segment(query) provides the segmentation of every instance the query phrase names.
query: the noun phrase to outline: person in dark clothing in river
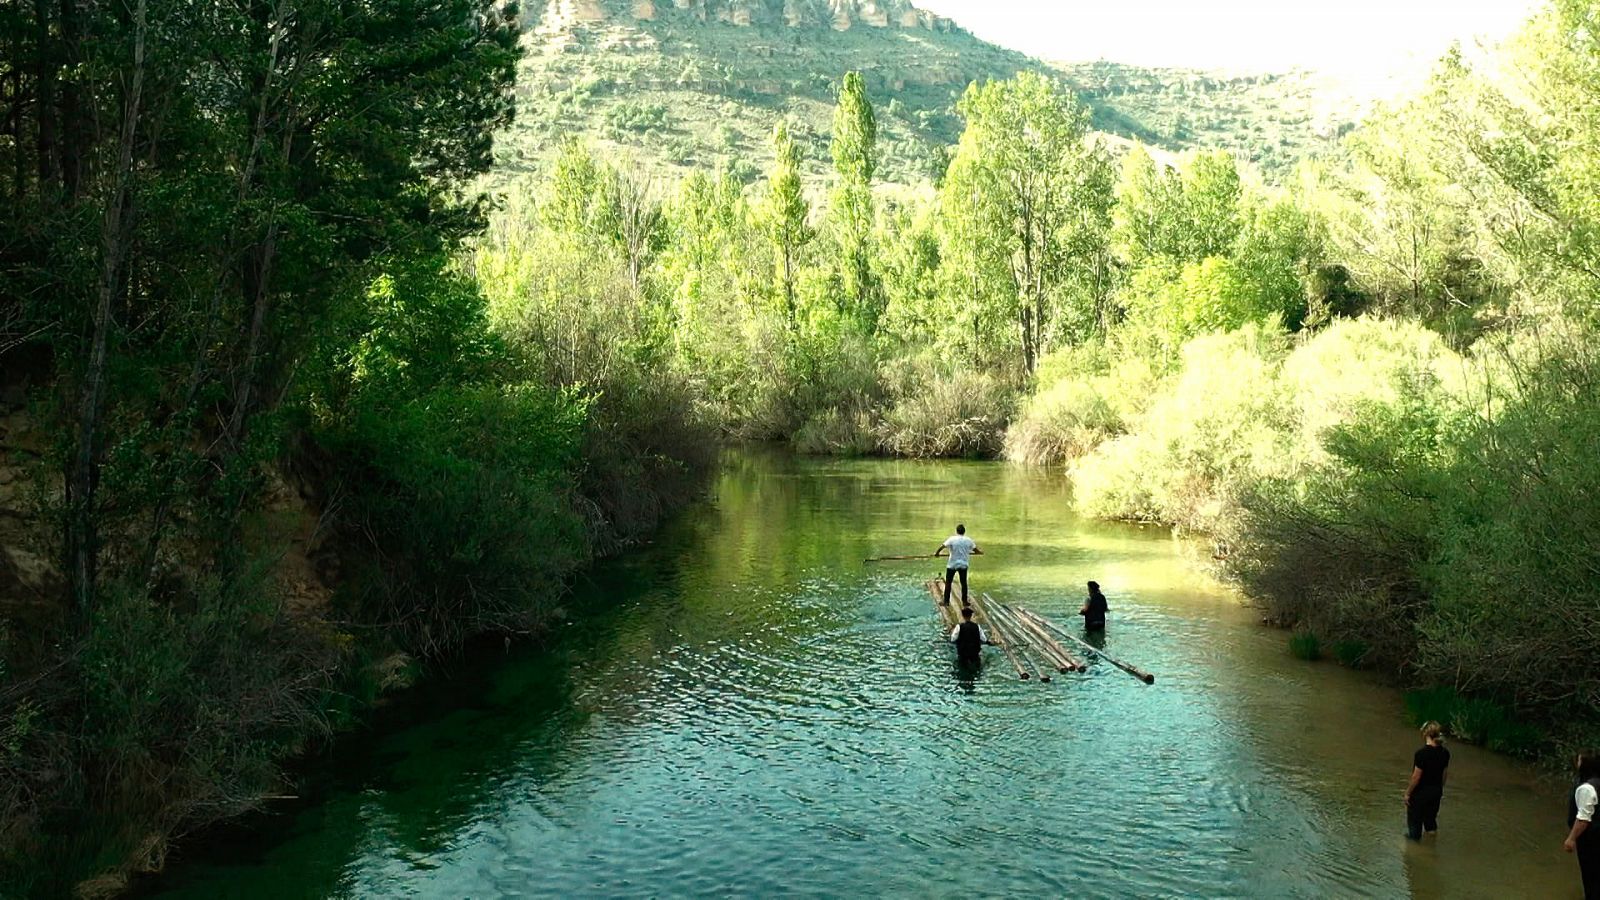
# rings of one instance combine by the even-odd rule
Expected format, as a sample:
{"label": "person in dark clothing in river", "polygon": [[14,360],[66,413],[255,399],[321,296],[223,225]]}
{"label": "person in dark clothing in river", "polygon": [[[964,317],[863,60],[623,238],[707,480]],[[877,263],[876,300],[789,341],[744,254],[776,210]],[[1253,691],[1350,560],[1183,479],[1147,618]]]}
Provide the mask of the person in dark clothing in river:
{"label": "person in dark clothing in river", "polygon": [[1080,612],[1084,619],[1085,629],[1089,631],[1103,631],[1106,626],[1106,616],[1108,609],[1107,601],[1097,582],[1090,580],[1087,584],[1089,595]]}
{"label": "person in dark clothing in river", "polygon": [[956,645],[958,660],[964,663],[975,663],[980,659],[982,646],[991,643],[980,625],[973,621],[974,610],[970,607],[964,607],[961,611],[962,621],[952,629],[949,637],[950,642]]}
{"label": "person in dark clothing in river", "polygon": [[1407,813],[1407,837],[1418,842],[1425,832],[1437,833],[1438,829],[1437,817],[1447,776],[1450,755],[1443,745],[1442,728],[1437,722],[1429,721],[1420,728],[1426,744],[1414,754],[1413,769],[1404,797]]}
{"label": "person in dark clothing in river", "polygon": [[1578,755],[1576,762],[1579,781],[1569,801],[1568,819],[1569,833],[1562,847],[1566,852],[1575,853],[1578,859],[1585,900],[1600,900],[1600,827],[1593,825],[1600,796],[1600,751],[1588,750]]}

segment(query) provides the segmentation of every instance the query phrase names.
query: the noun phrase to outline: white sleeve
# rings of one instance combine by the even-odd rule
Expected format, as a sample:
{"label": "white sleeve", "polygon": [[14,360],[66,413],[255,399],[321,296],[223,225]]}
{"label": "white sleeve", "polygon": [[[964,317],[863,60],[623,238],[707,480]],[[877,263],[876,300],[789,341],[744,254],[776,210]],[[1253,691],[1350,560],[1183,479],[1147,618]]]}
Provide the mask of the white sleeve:
{"label": "white sleeve", "polygon": [[953,538],[948,538],[940,545],[945,548],[951,548]]}
{"label": "white sleeve", "polygon": [[1575,799],[1578,808],[1576,818],[1581,821],[1592,822],[1596,809],[1597,801],[1600,797],[1594,785],[1587,783],[1583,783],[1578,786],[1575,793]]}
{"label": "white sleeve", "polygon": [[949,641],[953,642],[957,640],[961,626],[958,625],[953,627],[949,637]]}
{"label": "white sleeve", "polygon": [[980,641],[987,642],[988,638],[981,625],[979,625],[978,628]]}

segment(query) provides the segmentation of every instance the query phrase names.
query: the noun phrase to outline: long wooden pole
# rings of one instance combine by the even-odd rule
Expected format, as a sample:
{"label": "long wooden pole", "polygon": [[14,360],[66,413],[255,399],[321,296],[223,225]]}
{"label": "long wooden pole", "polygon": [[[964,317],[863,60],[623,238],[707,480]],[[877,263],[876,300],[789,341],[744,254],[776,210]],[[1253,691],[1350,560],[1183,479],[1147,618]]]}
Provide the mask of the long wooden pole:
{"label": "long wooden pole", "polygon": [[995,602],[988,594],[982,594],[982,610],[992,627],[1001,628],[1005,636],[1005,645],[1015,650],[1019,658],[1036,672],[1041,683],[1050,683],[1051,679],[1049,672],[1051,665],[1041,665],[1035,657],[1036,653],[1045,657],[1046,662],[1053,665],[1055,661],[1049,658],[1048,654],[1043,654],[1027,640],[1027,633],[1008,615],[1004,611],[1004,606]]}
{"label": "long wooden pole", "polygon": [[942,603],[943,596],[942,591],[942,579],[930,579],[925,585],[933,600],[945,628],[952,628],[959,624],[960,618],[956,607]]}
{"label": "long wooden pole", "polygon": [[868,563],[888,561],[919,560],[936,558],[931,554],[925,554],[923,555],[885,556],[864,559],[864,563]]}
{"label": "long wooden pole", "polygon": [[988,630],[993,637],[998,639],[997,643],[1004,654],[1014,667],[1020,679],[1027,680],[1032,676],[1020,660],[1013,647],[1013,642],[1010,638],[997,624],[994,618],[980,607],[974,604],[975,617],[982,614],[988,625]]}
{"label": "long wooden pole", "polygon": [[1086,666],[1031,618],[1022,616],[1016,608],[1002,604],[1002,608],[1024,629],[1036,640],[1041,651],[1056,658],[1060,672],[1078,672],[1086,670]]}
{"label": "long wooden pole", "polygon": [[1153,684],[1155,680],[1154,675],[1136,667],[1116,659],[1090,644],[1066,632],[1054,623],[1023,608],[1020,612],[1041,623],[1055,633],[1072,641],[1120,669],[1148,684]]}
{"label": "long wooden pole", "polygon": [[1015,644],[1026,647],[1042,656],[1053,666],[1063,673],[1070,671],[1071,667],[1065,665],[1045,648],[1035,646],[1029,639],[1033,635],[1014,617],[1010,615],[1008,608],[994,600],[991,596],[983,593],[982,598],[992,621],[997,619]]}

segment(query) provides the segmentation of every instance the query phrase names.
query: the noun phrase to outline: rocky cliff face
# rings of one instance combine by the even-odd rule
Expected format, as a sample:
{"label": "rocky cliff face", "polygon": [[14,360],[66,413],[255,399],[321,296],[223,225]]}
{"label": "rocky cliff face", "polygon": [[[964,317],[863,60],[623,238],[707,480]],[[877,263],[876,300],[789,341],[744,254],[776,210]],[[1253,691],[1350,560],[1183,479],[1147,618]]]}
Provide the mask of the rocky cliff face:
{"label": "rocky cliff face", "polygon": [[[543,19],[545,28],[613,20],[655,20],[669,16],[686,16],[705,22],[718,22],[742,27],[784,25],[791,27],[824,27],[842,31],[857,27],[895,28],[940,31],[954,30],[954,24],[949,20],[917,8],[908,0],[546,0]],[[537,8],[540,4],[530,2],[529,7]]]}

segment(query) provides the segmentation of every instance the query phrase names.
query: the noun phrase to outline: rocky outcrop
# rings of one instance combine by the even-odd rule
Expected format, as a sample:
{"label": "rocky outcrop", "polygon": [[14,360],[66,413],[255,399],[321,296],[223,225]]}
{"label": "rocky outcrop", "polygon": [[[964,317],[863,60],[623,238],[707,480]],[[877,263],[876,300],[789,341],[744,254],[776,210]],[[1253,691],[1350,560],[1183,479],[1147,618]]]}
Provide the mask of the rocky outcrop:
{"label": "rocky outcrop", "polygon": [[719,22],[739,27],[774,25],[827,28],[843,31],[854,27],[895,28],[945,31],[954,30],[953,22],[916,7],[910,0],[672,0],[670,12],[659,0],[545,0],[544,30],[570,25],[600,22],[615,18],[652,21],[671,13],[688,16],[702,22]]}

